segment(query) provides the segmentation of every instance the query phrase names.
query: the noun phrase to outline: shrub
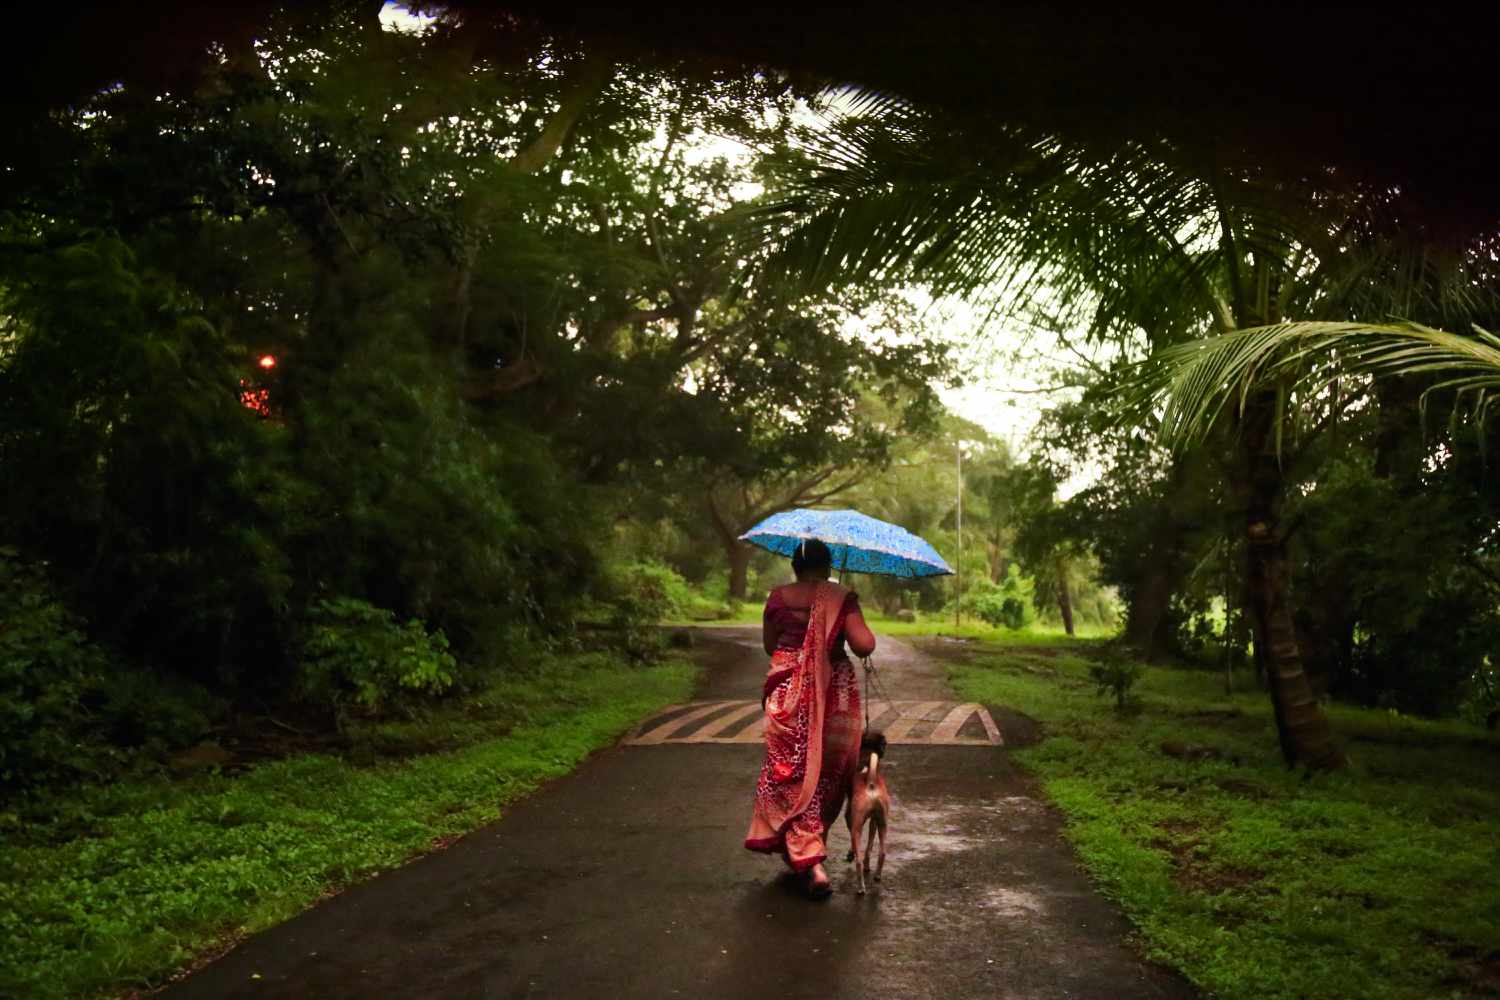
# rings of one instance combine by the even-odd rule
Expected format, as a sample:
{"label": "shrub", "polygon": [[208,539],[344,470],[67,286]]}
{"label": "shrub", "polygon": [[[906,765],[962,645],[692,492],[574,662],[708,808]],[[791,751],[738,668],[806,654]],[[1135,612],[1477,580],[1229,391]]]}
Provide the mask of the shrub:
{"label": "shrub", "polygon": [[14,548],[0,548],[0,787],[6,791],[71,778],[94,767],[98,753],[81,740],[90,722],[82,703],[89,690],[97,686],[108,665],[104,652],[85,638],[82,621],[62,603],[39,567],[22,561]]}
{"label": "shrub", "polygon": [[621,610],[628,610],[630,616],[643,624],[653,624],[667,617],[685,613],[695,604],[695,595],[690,585],[671,568],[655,561],[637,561],[616,567],[611,575],[611,603]]}
{"label": "shrub", "polygon": [[[996,595],[1001,594],[1001,588],[986,577],[981,576],[965,581],[960,605],[962,612],[966,615],[981,617],[980,608]],[[944,613],[951,615],[953,610],[951,601],[944,607]]]}
{"label": "shrub", "polygon": [[1144,667],[1137,661],[1129,657],[1121,650],[1111,648],[1104,652],[1099,661],[1090,666],[1089,672],[1097,687],[1097,694],[1101,696],[1114,694],[1116,711],[1125,714],[1136,704],[1130,690],[1144,673]]}
{"label": "shrub", "polygon": [[145,670],[111,670],[103,675],[87,701],[95,719],[94,731],[118,747],[141,747],[156,754],[190,745],[204,737],[211,728],[213,719],[223,714],[226,704],[199,684],[179,679],[166,678]]}
{"label": "shrub", "polygon": [[992,627],[1003,627],[1015,630],[1023,628],[1027,622],[1026,605],[1019,599],[1013,596],[1008,596],[1002,591],[996,590],[984,594],[973,602],[973,613]]}
{"label": "shrub", "polygon": [[997,590],[993,590],[975,597],[972,601],[964,600],[965,608],[985,622],[993,627],[998,627],[1004,622],[1005,596]]}
{"label": "shrub", "polygon": [[695,621],[718,621],[727,620],[735,616],[736,610],[735,603],[724,601],[717,601],[696,597],[691,602],[685,613],[686,617]]}
{"label": "shrub", "polygon": [[977,617],[993,627],[1004,627],[1018,630],[1036,621],[1036,613],[1032,605],[1034,587],[1031,579],[1022,575],[1013,563],[1009,568],[1005,579],[998,584],[982,576],[966,586],[961,606],[964,613]]}
{"label": "shrub", "polygon": [[401,626],[390,611],[350,597],[317,602],[303,643],[302,694],[308,700],[331,707],[341,725],[351,705],[370,715],[383,714],[411,696],[439,695],[453,684],[456,661],[448,651],[448,641],[441,628],[430,632],[419,619],[411,619]]}
{"label": "shrub", "polygon": [[655,561],[639,561],[613,566],[608,576],[608,602],[611,608],[610,623],[619,636],[624,651],[636,660],[653,660],[661,652],[661,639],[654,628],[663,618],[692,614],[700,603],[689,584],[671,568]]}

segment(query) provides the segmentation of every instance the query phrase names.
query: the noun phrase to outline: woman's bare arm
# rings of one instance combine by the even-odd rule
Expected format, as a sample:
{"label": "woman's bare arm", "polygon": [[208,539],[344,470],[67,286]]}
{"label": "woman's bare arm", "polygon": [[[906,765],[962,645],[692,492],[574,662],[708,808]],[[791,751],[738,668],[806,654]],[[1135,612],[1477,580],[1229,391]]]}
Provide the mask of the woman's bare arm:
{"label": "woman's bare arm", "polygon": [[765,652],[768,656],[775,654],[781,630],[780,626],[769,616],[763,616],[763,645]]}
{"label": "woman's bare arm", "polygon": [[863,657],[871,655],[876,650],[876,638],[866,623],[860,611],[852,611],[845,619],[844,627],[845,637],[852,652],[857,656]]}

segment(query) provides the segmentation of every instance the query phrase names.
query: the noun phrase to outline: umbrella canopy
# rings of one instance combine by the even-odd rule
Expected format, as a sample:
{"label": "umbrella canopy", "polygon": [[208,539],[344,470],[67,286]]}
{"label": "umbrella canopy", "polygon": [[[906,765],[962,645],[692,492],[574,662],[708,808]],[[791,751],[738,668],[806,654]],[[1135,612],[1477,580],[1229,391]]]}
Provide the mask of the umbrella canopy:
{"label": "umbrella canopy", "polygon": [[928,542],[898,526],[851,510],[804,510],[785,511],[770,516],[742,535],[741,539],[776,553],[790,556],[801,541],[815,539],[824,542],[832,552],[834,569],[853,572],[911,578],[951,574],[955,572]]}

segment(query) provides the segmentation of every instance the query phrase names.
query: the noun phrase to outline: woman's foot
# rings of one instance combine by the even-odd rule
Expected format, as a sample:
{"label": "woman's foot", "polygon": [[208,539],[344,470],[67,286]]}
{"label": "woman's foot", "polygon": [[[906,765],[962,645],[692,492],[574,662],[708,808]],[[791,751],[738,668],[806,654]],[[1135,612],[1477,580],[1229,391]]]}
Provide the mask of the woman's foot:
{"label": "woman's foot", "polygon": [[833,890],[830,879],[821,863],[812,867],[807,873],[807,892],[812,899],[821,899],[830,896]]}

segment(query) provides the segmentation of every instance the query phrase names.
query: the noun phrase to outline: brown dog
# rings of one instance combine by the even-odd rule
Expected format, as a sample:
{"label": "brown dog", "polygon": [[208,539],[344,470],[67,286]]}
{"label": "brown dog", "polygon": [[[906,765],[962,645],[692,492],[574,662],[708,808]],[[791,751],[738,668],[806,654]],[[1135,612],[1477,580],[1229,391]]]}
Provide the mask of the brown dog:
{"label": "brown dog", "polygon": [[[886,854],[886,831],[891,812],[891,803],[888,789],[879,769],[879,763],[886,750],[887,742],[884,734],[867,732],[862,739],[860,753],[865,763],[851,779],[846,814],[851,843],[848,859],[853,861],[858,881],[858,894],[866,892],[865,877],[870,869],[869,852],[879,834],[879,853],[874,875],[876,883],[881,880]],[[860,837],[868,822],[869,830],[864,850],[860,851]]]}

